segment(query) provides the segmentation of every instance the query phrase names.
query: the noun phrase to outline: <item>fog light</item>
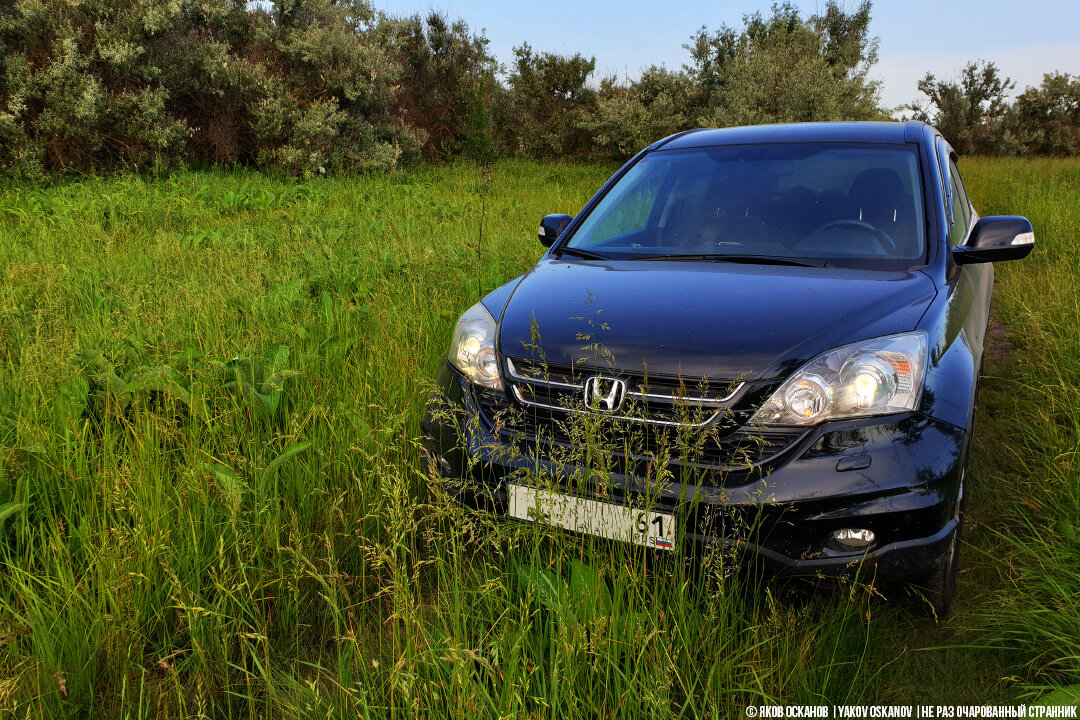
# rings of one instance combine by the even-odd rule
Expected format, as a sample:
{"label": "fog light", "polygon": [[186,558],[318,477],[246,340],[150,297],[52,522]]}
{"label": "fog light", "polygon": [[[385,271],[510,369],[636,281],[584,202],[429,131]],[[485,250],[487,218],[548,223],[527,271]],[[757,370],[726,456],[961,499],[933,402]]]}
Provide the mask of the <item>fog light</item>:
{"label": "fog light", "polygon": [[845,551],[858,551],[866,549],[875,542],[876,538],[875,533],[868,529],[845,528],[833,532],[831,536],[829,545],[838,550]]}

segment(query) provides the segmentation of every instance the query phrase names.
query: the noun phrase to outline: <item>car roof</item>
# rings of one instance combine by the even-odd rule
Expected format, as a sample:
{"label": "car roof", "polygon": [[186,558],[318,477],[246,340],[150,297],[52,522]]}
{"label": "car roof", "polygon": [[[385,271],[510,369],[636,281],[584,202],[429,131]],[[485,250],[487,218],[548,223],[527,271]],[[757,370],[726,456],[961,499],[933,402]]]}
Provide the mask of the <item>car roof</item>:
{"label": "car roof", "polygon": [[918,142],[926,127],[924,123],[916,121],[900,122],[845,122],[814,122],[733,127],[718,129],[697,129],[669,137],[653,145],[652,150],[671,150],[726,145],[808,142],[844,142],[898,144]]}

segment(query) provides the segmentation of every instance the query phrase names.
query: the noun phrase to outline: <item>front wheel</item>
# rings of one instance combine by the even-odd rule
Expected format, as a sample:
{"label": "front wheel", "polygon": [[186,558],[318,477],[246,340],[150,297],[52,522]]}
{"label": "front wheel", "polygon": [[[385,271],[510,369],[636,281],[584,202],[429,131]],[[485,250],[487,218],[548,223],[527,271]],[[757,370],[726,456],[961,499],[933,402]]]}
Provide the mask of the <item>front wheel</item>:
{"label": "front wheel", "polygon": [[951,608],[956,586],[959,563],[960,541],[962,522],[962,515],[960,515],[956,529],[948,546],[925,576],[914,584],[916,592],[928,605],[934,616],[941,619],[947,616]]}

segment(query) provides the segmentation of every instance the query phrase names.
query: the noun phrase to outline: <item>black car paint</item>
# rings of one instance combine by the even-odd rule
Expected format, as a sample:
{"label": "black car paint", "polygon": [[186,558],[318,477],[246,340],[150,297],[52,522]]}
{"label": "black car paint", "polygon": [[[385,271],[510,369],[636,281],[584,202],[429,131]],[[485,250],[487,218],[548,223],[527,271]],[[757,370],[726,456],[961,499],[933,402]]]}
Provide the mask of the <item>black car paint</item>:
{"label": "black car paint", "polygon": [[[488,294],[482,301],[499,324],[500,354],[529,340],[538,326],[549,359],[580,352],[579,333],[589,298],[603,314],[616,362],[667,374],[741,376],[773,386],[819,352],[853,341],[916,330],[927,333],[930,351],[924,389],[917,411],[897,415],[828,422],[807,429],[801,438],[766,466],[727,477],[722,487],[689,488],[702,502],[682,524],[690,538],[706,542],[733,542],[709,508],[765,514],[764,534],[737,540],[786,572],[844,573],[854,558],[827,546],[828,533],[841,527],[870,527],[880,539],[865,557],[889,577],[916,577],[950,545],[958,523],[963,473],[972,439],[974,399],[982,358],[993,280],[992,264],[958,264],[949,244],[950,177],[937,164],[952,153],[935,129],[921,123],[839,123],[687,132],[655,143],[624,165],[576,215],[533,269]],[[925,261],[904,272],[642,261],[582,261],[559,252],[582,219],[622,175],[646,153],[709,144],[782,142],[786,140],[915,143],[920,155],[928,247]],[[504,512],[503,478],[516,468],[536,468],[537,459],[498,452],[499,440],[479,426],[462,431],[429,415],[424,422],[427,446],[449,476],[468,474],[465,452],[480,460],[474,472],[486,489],[462,500],[498,512]],[[445,362],[438,372],[438,386],[451,404],[477,414],[475,389]],[[676,482],[664,490],[663,505],[676,510],[689,489]],[[612,485],[631,495],[647,491],[639,477],[616,476]],[[764,287],[779,292],[780,298],[762,297]],[[739,315],[752,302],[753,314]]]}
{"label": "black car paint", "polygon": [[591,320],[595,337],[614,357],[620,369],[690,377],[765,379],[784,377],[818,353],[851,341],[858,334],[864,339],[913,330],[937,292],[933,283],[924,273],[683,261],[616,260],[595,261],[545,256],[518,284],[503,308],[498,350],[503,355],[521,355],[531,343],[534,326],[540,332],[547,361],[567,365],[583,357],[578,332],[588,332]]}
{"label": "black car paint", "polygon": [[547,215],[542,219],[538,235],[542,245],[549,247],[554,243],[572,221],[574,217],[564,214]]}
{"label": "black car paint", "polygon": [[980,219],[972,229],[970,238],[965,245],[953,249],[953,256],[957,264],[971,264],[1023,258],[1031,249],[1025,245],[1015,246],[1014,242],[1018,236],[1025,234],[1033,234],[1032,226],[1026,218],[1015,216],[998,216]]}
{"label": "black car paint", "polygon": [[[666,511],[680,508],[680,501],[693,496],[698,502],[679,519],[688,539],[698,543],[735,541],[774,564],[779,572],[839,574],[847,570],[853,555],[832,550],[823,541],[832,531],[849,526],[870,527],[885,541],[874,547],[870,557],[883,573],[893,578],[916,577],[928,561],[942,552],[957,524],[956,512],[968,438],[962,429],[916,412],[898,416],[826,423],[809,430],[770,467],[726,476],[723,488],[671,481],[660,489],[650,488],[639,478],[615,474],[610,479],[616,502],[622,497],[654,497]],[[455,427],[428,420],[429,449],[447,461],[450,477],[460,477],[468,471],[467,452],[476,463],[474,471],[484,490],[466,489],[459,497],[467,505],[500,514],[506,511],[507,497],[503,481],[517,470],[528,472],[545,471],[556,477],[566,470],[541,458],[506,453],[492,436],[468,427],[464,447]],[[469,387],[454,370],[445,365],[439,372],[439,383],[447,392],[447,399],[474,416],[479,410]],[[735,521],[732,512],[757,529],[753,537],[730,538],[722,526]],[[855,470],[843,470],[844,463],[858,459]],[[722,513],[709,512],[713,508],[724,508]]]}

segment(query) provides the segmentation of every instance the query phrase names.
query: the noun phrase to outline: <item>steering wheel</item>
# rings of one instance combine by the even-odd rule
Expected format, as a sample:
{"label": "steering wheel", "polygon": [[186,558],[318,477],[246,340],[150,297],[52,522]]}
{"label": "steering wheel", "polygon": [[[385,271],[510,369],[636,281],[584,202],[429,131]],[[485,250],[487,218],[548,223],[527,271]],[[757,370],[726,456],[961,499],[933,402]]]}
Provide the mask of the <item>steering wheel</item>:
{"label": "steering wheel", "polygon": [[[895,252],[897,248],[896,244],[889,234],[883,230],[871,224],[864,221],[851,219],[840,219],[829,222],[817,228],[805,237],[809,237],[819,233],[843,227],[849,227],[859,229],[868,232],[874,236],[880,241],[887,251]],[[800,240],[796,245],[803,241]]]}

